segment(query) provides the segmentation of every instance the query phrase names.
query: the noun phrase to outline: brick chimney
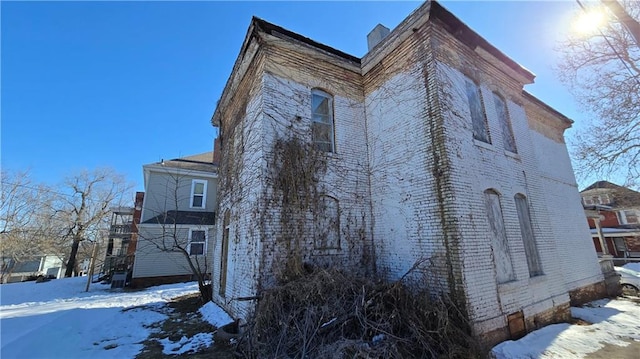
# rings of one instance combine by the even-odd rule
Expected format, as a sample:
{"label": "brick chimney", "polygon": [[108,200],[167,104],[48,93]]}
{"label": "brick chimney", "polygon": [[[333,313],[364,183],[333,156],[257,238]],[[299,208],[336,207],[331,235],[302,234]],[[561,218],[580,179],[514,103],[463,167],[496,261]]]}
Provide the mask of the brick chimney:
{"label": "brick chimney", "polygon": [[220,164],[221,156],[221,144],[220,137],[217,137],[214,141],[213,161],[214,164],[218,165]]}
{"label": "brick chimney", "polygon": [[390,29],[386,27],[381,24],[379,24],[367,35],[368,49],[370,51],[390,33]]}

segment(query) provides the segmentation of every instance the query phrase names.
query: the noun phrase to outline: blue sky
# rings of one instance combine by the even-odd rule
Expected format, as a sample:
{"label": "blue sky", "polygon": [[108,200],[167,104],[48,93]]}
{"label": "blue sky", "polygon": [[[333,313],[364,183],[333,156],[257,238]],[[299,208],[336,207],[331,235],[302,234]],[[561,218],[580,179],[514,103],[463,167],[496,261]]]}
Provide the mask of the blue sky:
{"label": "blue sky", "polygon": [[[392,29],[422,2],[11,2],[1,1],[1,157],[3,169],[18,170],[30,169],[33,180],[54,184],[78,170],[107,166],[127,176],[137,190],[143,190],[141,165],[211,150],[216,131],[210,124],[210,119],[253,15],[353,55],[362,57],[366,52],[366,34],[379,22]],[[537,75],[536,83],[525,88],[576,122],[578,128],[589,116],[578,111],[575,101],[556,79],[552,66],[558,61],[553,49],[569,28],[570,15],[578,9],[574,0],[557,2],[487,1],[441,1],[445,7],[502,51]],[[575,130],[566,132],[569,139]]]}

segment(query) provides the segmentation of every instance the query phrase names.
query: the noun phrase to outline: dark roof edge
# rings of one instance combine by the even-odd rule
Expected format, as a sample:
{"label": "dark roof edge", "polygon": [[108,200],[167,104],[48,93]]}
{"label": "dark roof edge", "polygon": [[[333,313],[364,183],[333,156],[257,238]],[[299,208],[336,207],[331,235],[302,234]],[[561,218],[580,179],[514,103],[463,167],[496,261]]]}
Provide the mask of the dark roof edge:
{"label": "dark roof edge", "polygon": [[277,36],[274,32],[282,34],[293,39],[307,44],[311,46],[325,51],[353,62],[360,64],[361,59],[360,58],[336,49],[327,45],[318,42],[294,32],[254,16],[252,20],[260,30],[268,34]]}
{"label": "dark roof edge", "polygon": [[535,74],[516,62],[486,40],[458,18],[452,13],[436,1],[431,0],[431,14],[447,25],[445,29],[465,44],[473,49],[477,46],[484,48],[488,52],[507,65],[512,69],[532,82],[535,78]]}

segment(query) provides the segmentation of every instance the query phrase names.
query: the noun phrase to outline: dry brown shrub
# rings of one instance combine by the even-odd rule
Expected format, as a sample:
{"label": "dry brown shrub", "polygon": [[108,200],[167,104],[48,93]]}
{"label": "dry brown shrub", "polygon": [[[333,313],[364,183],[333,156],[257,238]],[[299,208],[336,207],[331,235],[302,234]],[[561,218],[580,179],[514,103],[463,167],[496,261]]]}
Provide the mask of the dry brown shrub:
{"label": "dry brown shrub", "polygon": [[247,358],[483,358],[487,351],[470,335],[470,328],[465,316],[447,295],[436,295],[430,291],[427,283],[412,283],[410,288],[404,281],[404,277],[398,281],[389,283],[337,270],[306,267],[306,273],[263,293],[255,313],[237,347],[237,354]]}

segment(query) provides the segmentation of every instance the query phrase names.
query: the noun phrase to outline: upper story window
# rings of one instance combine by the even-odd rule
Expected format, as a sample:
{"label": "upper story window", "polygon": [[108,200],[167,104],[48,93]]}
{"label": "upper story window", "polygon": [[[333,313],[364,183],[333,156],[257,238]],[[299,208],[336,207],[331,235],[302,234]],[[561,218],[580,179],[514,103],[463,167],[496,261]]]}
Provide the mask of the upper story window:
{"label": "upper story window", "polygon": [[491,143],[490,140],[487,121],[483,105],[479,87],[472,81],[467,78],[465,79],[466,85],[466,92],[469,105],[472,122],[473,132],[473,138],[486,143]]}
{"label": "upper story window", "polygon": [[611,197],[607,194],[600,194],[602,195],[586,196],[583,197],[583,201],[585,205],[606,205],[611,203]]}
{"label": "upper story window", "polygon": [[204,255],[206,251],[206,230],[199,230],[191,229],[189,235],[189,255]]}
{"label": "upper story window", "polygon": [[207,180],[195,180],[195,178],[192,182],[190,204],[190,208],[205,208],[206,202],[207,184]]}
{"label": "upper story window", "polygon": [[513,153],[517,153],[514,136],[508,113],[505,102],[498,94],[494,93],[493,95],[494,99],[494,102],[499,122],[501,127],[504,147],[504,149]]}
{"label": "upper story window", "polygon": [[334,131],[333,108],[333,97],[330,95],[318,89],[312,89],[312,135],[314,146],[317,150],[328,152],[334,152]]}
{"label": "upper story window", "polygon": [[625,211],[620,211],[620,217],[622,224],[637,224],[639,223],[638,212],[633,210],[623,210]]}

